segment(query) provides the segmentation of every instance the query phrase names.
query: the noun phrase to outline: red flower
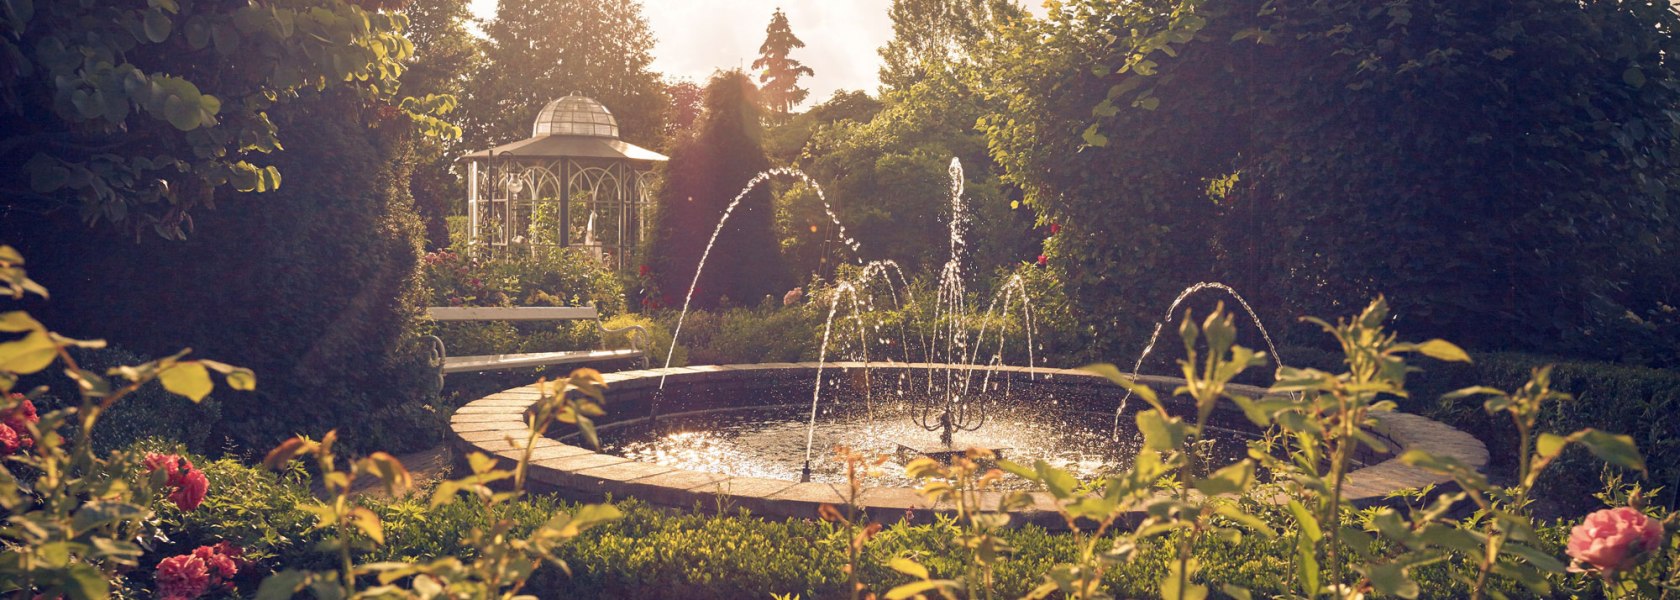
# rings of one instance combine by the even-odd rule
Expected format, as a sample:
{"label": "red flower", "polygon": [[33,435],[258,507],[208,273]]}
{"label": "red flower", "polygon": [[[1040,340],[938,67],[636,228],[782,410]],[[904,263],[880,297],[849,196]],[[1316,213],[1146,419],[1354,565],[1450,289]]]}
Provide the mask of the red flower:
{"label": "red flower", "polygon": [[159,563],[156,576],[159,596],[168,599],[190,600],[198,597],[210,590],[228,584],[231,580],[246,563],[243,558],[243,549],[224,541],[212,546],[201,546],[190,553],[167,558]]}
{"label": "red flower", "polygon": [[9,425],[0,424],[0,455],[8,455],[18,450],[21,446],[20,437]]}
{"label": "red flower", "polygon": [[1037,258],[1037,265],[1042,267],[1047,265],[1047,256],[1043,254],[1039,254]]}
{"label": "red flower", "polygon": [[165,486],[169,490],[168,497],[181,511],[192,511],[200,505],[207,494],[208,482],[204,474],[193,466],[190,461],[177,455],[170,454],[148,453],[144,460],[144,465],[149,473],[163,469],[167,475]]}
{"label": "red flower", "polygon": [[169,498],[181,511],[191,511],[196,509],[202,502],[207,495],[208,483],[206,476],[200,471],[196,469],[191,469],[189,464],[189,469],[182,476],[175,490],[169,494]]}
{"label": "red flower", "polygon": [[643,264],[639,266],[638,272],[641,277],[648,277],[651,273],[651,269],[649,265]]}
{"label": "red flower", "polygon": [[224,541],[214,546],[201,546],[192,552],[192,556],[200,559],[207,565],[208,571],[212,578],[218,582],[232,579],[237,573],[240,567],[238,558],[242,556],[242,551]]}
{"label": "red flower", "polygon": [[203,594],[209,588],[209,569],[204,560],[194,555],[181,555],[163,559],[158,565],[155,578],[158,585],[158,593],[161,598],[189,600]]}
{"label": "red flower", "polygon": [[0,426],[10,430],[12,435],[0,434],[0,455],[12,453],[19,449],[28,449],[34,446],[35,440],[29,435],[28,424],[40,421],[35,407],[30,400],[19,394],[14,393],[9,396],[18,403],[0,415]]}
{"label": "red flower", "polygon": [[1052,223],[1050,226],[1050,232],[1052,236],[1058,234],[1061,230],[1061,226],[1057,223]]}

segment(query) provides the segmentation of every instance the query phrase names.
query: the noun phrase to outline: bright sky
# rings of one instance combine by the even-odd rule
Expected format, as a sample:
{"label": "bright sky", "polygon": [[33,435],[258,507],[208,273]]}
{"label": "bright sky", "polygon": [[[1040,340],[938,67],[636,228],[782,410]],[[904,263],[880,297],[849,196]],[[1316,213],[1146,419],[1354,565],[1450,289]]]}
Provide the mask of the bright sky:
{"label": "bright sky", "polygon": [[[888,0],[642,0],[643,12],[657,40],[652,68],[668,77],[691,79],[703,85],[715,70],[740,67],[749,71],[774,10],[779,7],[787,14],[792,32],[807,45],[789,54],[814,70],[815,75],[800,81],[811,93],[806,105],[826,99],[837,89],[861,89],[875,94],[880,60],[877,50],[891,37]],[[497,0],[470,0],[473,13],[486,20],[494,16]],[[1034,13],[1042,15],[1044,11],[1039,0],[1024,0]]]}

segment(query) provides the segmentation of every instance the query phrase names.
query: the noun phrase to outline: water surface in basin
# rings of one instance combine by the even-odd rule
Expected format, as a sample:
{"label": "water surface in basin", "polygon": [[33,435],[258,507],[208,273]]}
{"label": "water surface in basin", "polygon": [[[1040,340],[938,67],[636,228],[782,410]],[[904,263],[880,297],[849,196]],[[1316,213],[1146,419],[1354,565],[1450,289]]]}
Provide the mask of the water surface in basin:
{"label": "water surface in basin", "polygon": [[[808,406],[779,405],[718,410],[661,417],[656,427],[641,420],[601,430],[602,451],[635,460],[698,471],[799,481],[804,460]],[[1141,441],[1134,433],[1124,433],[1119,441],[1112,440],[1112,417],[1109,413],[1003,407],[990,410],[987,422],[976,431],[956,433],[953,448],[985,447],[998,450],[1006,459],[1029,465],[1038,459],[1070,471],[1082,479],[1091,479],[1130,463]],[[842,445],[869,455],[886,455],[890,457],[869,480],[869,486],[916,486],[903,475],[902,465],[919,455],[913,449],[940,449],[939,435],[915,424],[905,408],[877,406],[872,417],[860,408],[842,407],[818,415],[815,431],[815,448],[830,450],[814,453],[812,481],[844,483],[846,469],[831,450]],[[1212,464],[1226,464],[1242,457],[1252,433],[1220,429],[1211,445]],[[1032,485],[1015,477],[1006,477],[1003,488],[1028,489]]]}

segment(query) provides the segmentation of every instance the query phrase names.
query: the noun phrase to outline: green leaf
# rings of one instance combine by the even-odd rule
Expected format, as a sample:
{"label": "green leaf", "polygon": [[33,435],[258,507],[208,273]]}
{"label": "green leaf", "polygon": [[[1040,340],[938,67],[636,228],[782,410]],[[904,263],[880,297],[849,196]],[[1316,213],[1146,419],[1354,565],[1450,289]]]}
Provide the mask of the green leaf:
{"label": "green leaf", "polygon": [[1073,496],[1078,486],[1077,480],[1068,472],[1054,467],[1042,460],[1037,460],[1035,464],[1035,468],[1040,478],[1045,484],[1047,489],[1058,499],[1067,499]]}
{"label": "green leaf", "polygon": [[[1320,576],[1320,567],[1315,555],[1314,542],[1308,536],[1304,535],[1299,537],[1296,547],[1297,562],[1296,560],[1297,575],[1307,597],[1316,598],[1321,591]],[[1291,500],[1292,510],[1296,502]],[[1314,526],[1316,530],[1316,520]]]}
{"label": "green leaf", "polygon": [[1145,436],[1145,449],[1160,452],[1167,452],[1176,450],[1180,447],[1188,432],[1188,427],[1178,418],[1163,417],[1160,413],[1155,411],[1146,410],[1137,413],[1136,418],[1139,430]]}
{"label": "green leaf", "polygon": [[929,579],[930,575],[927,569],[922,565],[906,557],[896,557],[889,561],[889,567],[898,572],[923,580]]}
{"label": "green leaf", "polygon": [[1641,88],[1646,84],[1647,79],[1641,70],[1637,67],[1630,67],[1624,71],[1622,77],[1624,82],[1635,88]]}
{"label": "green leaf", "polygon": [[1612,464],[1642,472],[1646,471],[1646,466],[1632,438],[1627,435],[1612,434],[1595,429],[1584,429],[1569,436],[1577,440],[1596,456]]}
{"label": "green leaf", "polygon": [[195,402],[199,402],[214,389],[205,365],[195,362],[181,362],[163,370],[159,374],[159,379],[165,389],[171,392],[188,398]]}
{"label": "green leaf", "polygon": [[939,580],[917,581],[895,587],[888,591],[884,597],[888,600],[903,600],[945,587],[956,587],[954,582]]}
{"label": "green leaf", "polygon": [[70,172],[59,161],[44,154],[36,154],[22,166],[30,174],[30,187],[33,191],[45,194],[57,191],[70,183]]}
{"label": "green leaf", "polygon": [[268,577],[263,580],[258,589],[256,595],[256,600],[289,600],[311,582],[313,574],[307,571],[291,570],[284,570]]}
{"label": "green leaf", "polygon": [[1085,129],[1082,135],[1083,141],[1088,145],[1094,147],[1103,147],[1108,145],[1109,141],[1107,137],[1100,132],[1098,124],[1093,123]]}
{"label": "green leaf", "polygon": [[81,536],[97,528],[128,521],[138,522],[148,515],[149,511],[133,505],[119,502],[92,500],[76,510],[72,517],[72,526],[75,536]]}
{"label": "green leaf", "polygon": [[1432,339],[1415,346],[1415,351],[1435,359],[1448,362],[1472,362],[1470,356],[1458,346],[1441,339]]}
{"label": "green leaf", "polygon": [[1030,481],[1039,481],[1039,476],[1037,472],[1022,465],[1006,460],[1000,460],[996,461],[996,466],[1002,470]]}
{"label": "green leaf", "polygon": [[161,43],[167,39],[172,27],[172,23],[169,17],[161,10],[154,9],[146,11],[143,18],[143,29],[147,39],[153,43]]}
{"label": "green leaf", "polygon": [[1215,509],[1216,513],[1229,519],[1267,538],[1275,537],[1277,533],[1262,519],[1246,512],[1239,506],[1233,503],[1219,503]]}
{"label": "green leaf", "polygon": [[1160,580],[1161,597],[1165,600],[1205,600],[1209,593],[1208,587],[1190,581],[1200,568],[1197,560],[1191,559],[1182,564],[1177,561],[1168,561],[1169,570],[1167,575]]}
{"label": "green leaf", "polygon": [[1418,597],[1421,591],[1417,583],[1410,578],[1405,565],[1394,563],[1369,566],[1366,570],[1367,576],[1376,590],[1385,594],[1413,600]]}
{"label": "green leaf", "polygon": [[173,126],[182,131],[188,131],[198,128],[201,123],[200,108],[195,100],[190,101],[179,96],[171,95],[164,100],[163,113],[166,120]]}
{"label": "green leaf", "polygon": [[76,563],[68,567],[68,580],[64,582],[65,590],[72,600],[102,600],[110,596],[109,584],[103,573],[92,565],[85,563]]}
{"label": "green leaf", "polygon": [[29,374],[37,372],[45,368],[55,360],[58,349],[47,332],[43,330],[36,330],[19,339],[0,344],[0,371],[22,374]]}
{"label": "green leaf", "polygon": [[609,504],[591,504],[582,506],[571,515],[566,527],[562,528],[559,532],[563,539],[570,539],[593,527],[622,519],[624,515],[617,507]]}
{"label": "green leaf", "polygon": [[1568,444],[1568,439],[1564,437],[1549,433],[1543,433],[1536,439],[1536,450],[1538,455],[1545,458],[1549,458],[1557,456],[1564,448]]}
{"label": "green leaf", "polygon": [[1552,555],[1522,543],[1510,542],[1501,546],[1502,550],[1522,558],[1531,565],[1537,568],[1554,573],[1562,573],[1566,571],[1566,566]]}
{"label": "green leaf", "polygon": [[22,311],[0,313],[0,332],[23,332],[43,329],[43,326],[26,312]]}
{"label": "green leaf", "polygon": [[1288,503],[1288,508],[1301,528],[1301,532],[1310,543],[1317,543],[1323,536],[1319,523],[1303,503],[1292,498]]}
{"label": "green leaf", "polygon": [[1194,482],[1193,487],[1204,494],[1211,496],[1235,493],[1245,490],[1254,479],[1255,471],[1255,463],[1249,459],[1245,459],[1239,462],[1220,469],[1208,477]]}

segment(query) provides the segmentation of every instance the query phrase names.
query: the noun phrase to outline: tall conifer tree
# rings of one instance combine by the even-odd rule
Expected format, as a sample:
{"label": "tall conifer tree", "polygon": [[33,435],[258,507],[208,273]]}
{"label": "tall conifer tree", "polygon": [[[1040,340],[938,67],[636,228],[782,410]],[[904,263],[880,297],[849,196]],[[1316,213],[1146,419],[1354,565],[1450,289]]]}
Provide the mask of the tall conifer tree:
{"label": "tall conifer tree", "polygon": [[[659,199],[659,208],[650,263],[666,304],[680,307],[692,281],[697,265],[712,234],[729,203],[758,173],[771,167],[762,146],[761,110],[757,91],[750,77],[738,70],[716,74],[706,87],[704,109],[696,135],[678,140],[671,153]],[[769,186],[763,183],[743,198],[720,234],[707,262],[694,296],[695,307],[716,307],[724,297],[737,305],[755,305],[767,295],[778,297],[792,286],[774,230],[774,209]]]}
{"label": "tall conifer tree", "polygon": [[760,49],[761,56],[751,65],[760,71],[759,81],[762,86],[765,106],[778,115],[786,115],[809,95],[809,91],[798,86],[798,79],[802,76],[813,76],[815,71],[788,55],[793,49],[802,48],[806,45],[792,33],[785,14],[777,7],[767,28],[767,36]]}

